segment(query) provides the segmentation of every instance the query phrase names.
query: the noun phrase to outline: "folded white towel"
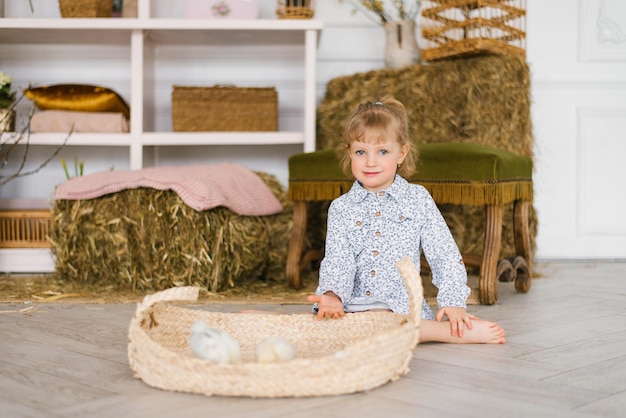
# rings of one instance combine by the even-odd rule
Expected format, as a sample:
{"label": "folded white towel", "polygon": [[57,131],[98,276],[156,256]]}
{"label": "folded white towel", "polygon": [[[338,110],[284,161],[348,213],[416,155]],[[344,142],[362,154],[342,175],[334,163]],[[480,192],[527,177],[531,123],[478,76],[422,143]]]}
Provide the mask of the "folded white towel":
{"label": "folded white towel", "polygon": [[45,110],[35,113],[32,117],[30,123],[31,132],[67,133],[71,131],[77,133],[122,133],[129,132],[129,125],[128,121],[122,113],[104,112],[91,112],[77,111],[55,110]]}

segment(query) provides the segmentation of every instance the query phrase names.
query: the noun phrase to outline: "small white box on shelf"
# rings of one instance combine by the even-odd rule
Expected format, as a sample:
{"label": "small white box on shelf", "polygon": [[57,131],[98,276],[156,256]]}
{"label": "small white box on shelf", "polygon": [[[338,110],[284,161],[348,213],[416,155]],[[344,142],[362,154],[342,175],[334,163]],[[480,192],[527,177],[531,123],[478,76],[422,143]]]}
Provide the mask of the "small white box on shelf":
{"label": "small white box on shelf", "polygon": [[257,19],[259,16],[259,9],[257,0],[183,0],[183,17],[191,19],[203,18],[206,19]]}

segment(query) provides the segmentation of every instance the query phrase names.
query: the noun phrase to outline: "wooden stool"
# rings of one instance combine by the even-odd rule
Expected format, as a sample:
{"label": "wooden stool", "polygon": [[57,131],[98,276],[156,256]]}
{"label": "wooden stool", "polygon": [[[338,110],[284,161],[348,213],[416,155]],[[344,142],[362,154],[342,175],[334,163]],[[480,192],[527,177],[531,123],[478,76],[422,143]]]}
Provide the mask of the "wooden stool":
{"label": "wooden stool", "polygon": [[[463,255],[466,265],[479,267],[479,297],[482,304],[490,305],[497,301],[496,277],[503,281],[515,281],[515,290],[525,293],[530,289],[532,265],[530,250],[529,219],[529,207],[533,194],[531,158],[473,143],[449,143],[445,144],[422,144],[418,146],[419,152],[418,172],[408,180],[422,185],[429,191],[437,204],[485,206],[486,210],[483,256]],[[293,155],[289,160],[289,198],[294,204],[293,226],[287,259],[286,274],[288,284],[297,289],[302,287],[300,275],[302,269],[310,262],[321,257],[321,252],[311,251],[303,253],[307,224],[307,201],[331,201],[349,190],[353,182],[343,174],[334,150],[324,150]],[[509,260],[498,261],[501,244],[503,205],[514,202],[513,220],[516,256]]]}

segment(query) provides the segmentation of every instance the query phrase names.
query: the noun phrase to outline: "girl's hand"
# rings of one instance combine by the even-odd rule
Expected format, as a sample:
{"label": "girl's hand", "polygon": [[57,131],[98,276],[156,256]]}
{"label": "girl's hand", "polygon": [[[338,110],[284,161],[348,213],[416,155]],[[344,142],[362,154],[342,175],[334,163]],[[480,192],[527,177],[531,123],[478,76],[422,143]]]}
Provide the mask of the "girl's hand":
{"label": "girl's hand", "polygon": [[332,292],[328,292],[321,295],[310,295],[306,298],[309,302],[318,303],[318,308],[317,319],[320,320],[324,318],[339,318],[345,315],[345,313],[343,309],[343,305],[340,298]]}
{"label": "girl's hand", "polygon": [[451,335],[454,336],[463,337],[465,325],[468,329],[472,329],[472,320],[479,319],[476,316],[468,314],[465,308],[457,307],[441,307],[438,311],[435,317],[436,321],[441,321],[445,315],[447,316],[451,329]]}

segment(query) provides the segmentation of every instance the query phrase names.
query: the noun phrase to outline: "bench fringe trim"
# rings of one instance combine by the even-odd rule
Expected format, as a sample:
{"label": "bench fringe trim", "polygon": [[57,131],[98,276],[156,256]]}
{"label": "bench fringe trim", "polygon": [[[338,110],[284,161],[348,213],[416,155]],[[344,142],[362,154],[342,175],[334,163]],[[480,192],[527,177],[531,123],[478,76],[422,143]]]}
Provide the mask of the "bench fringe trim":
{"label": "bench fringe trim", "polygon": [[[422,185],[429,191],[436,203],[441,204],[448,204],[478,206],[489,205],[503,205],[517,200],[528,201],[533,201],[533,184],[531,179],[511,179],[494,182],[430,181],[411,180],[411,182]],[[288,198],[293,201],[321,201],[332,200],[349,191],[353,183],[352,181],[330,181],[319,180],[315,181],[289,181]]]}

